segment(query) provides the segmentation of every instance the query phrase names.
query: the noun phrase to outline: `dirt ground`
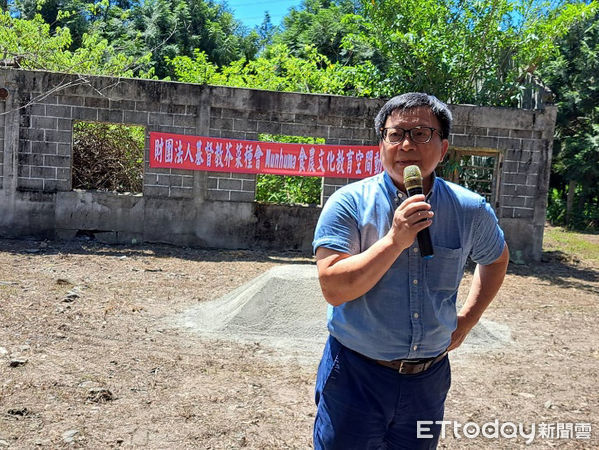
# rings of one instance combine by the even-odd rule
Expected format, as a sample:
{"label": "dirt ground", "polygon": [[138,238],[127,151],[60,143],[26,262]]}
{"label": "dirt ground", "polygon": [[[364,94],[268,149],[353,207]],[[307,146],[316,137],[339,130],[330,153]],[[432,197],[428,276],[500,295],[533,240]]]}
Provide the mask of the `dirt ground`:
{"label": "dirt ground", "polygon": [[[209,251],[160,246],[106,246],[89,241],[51,242],[0,239],[0,448],[27,448],[278,449],[311,449],[311,429],[314,418],[313,391],[317,360],[307,362],[287,357],[262,344],[211,340],[165,325],[165,318],[203,301],[218,298],[277,264],[309,263],[312,259],[290,254],[243,251]],[[599,264],[573,259],[557,252],[545,252],[544,262],[533,265],[511,265],[503,289],[484,317],[510,327],[513,341],[502,348],[479,353],[452,354],[453,381],[446,407],[446,419],[453,422],[439,448],[599,448],[599,336],[597,324],[599,308]],[[529,433],[532,424],[537,427],[534,441],[527,446],[523,437],[509,436],[512,428],[505,428],[501,436],[466,438],[461,430],[454,434],[454,424],[485,424],[497,420],[498,424],[521,423]],[[471,275],[466,275],[460,297],[464,297]],[[542,426],[551,434],[539,435]]]}

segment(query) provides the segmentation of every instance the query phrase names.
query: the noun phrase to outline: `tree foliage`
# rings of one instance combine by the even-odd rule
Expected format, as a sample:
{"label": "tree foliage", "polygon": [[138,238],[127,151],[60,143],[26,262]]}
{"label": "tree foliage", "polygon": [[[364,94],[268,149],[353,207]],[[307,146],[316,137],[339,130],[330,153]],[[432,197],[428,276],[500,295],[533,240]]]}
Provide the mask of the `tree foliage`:
{"label": "tree foliage", "polygon": [[2,12],[0,16],[0,59],[26,69],[41,69],[68,72],[122,76],[132,76],[136,66],[143,63],[143,59],[136,60],[117,52],[107,41],[96,34],[83,34],[82,39],[82,45],[73,51],[69,50],[72,41],[70,30],[66,28],[56,28],[53,33],[49,24],[45,23],[40,15],[36,15],[32,20],[14,18],[9,12]]}
{"label": "tree foliage", "polygon": [[286,45],[295,56],[304,57],[306,47],[314,48],[317,52],[333,62],[337,62],[347,65],[357,65],[368,61],[378,66],[382,61],[381,56],[376,47],[372,46],[366,36],[369,28],[364,18],[360,13],[361,8],[358,1],[344,0],[304,0],[300,9],[292,8],[289,14],[283,19],[284,27],[280,34],[275,37],[274,42]]}
{"label": "tree foliage", "polygon": [[331,63],[326,56],[319,54],[314,47],[305,47],[303,57],[293,56],[284,43],[268,47],[258,58],[249,61],[244,59],[236,61],[226,67],[218,68],[216,64],[211,63],[205,53],[196,50],[194,58],[180,57],[168,59],[178,80],[187,82],[222,85],[281,91],[288,91],[310,93],[327,93],[344,95],[365,96],[372,94],[372,86],[376,85],[378,73],[370,62],[359,66],[346,66],[336,63]]}
{"label": "tree foliage", "polygon": [[[558,111],[554,144],[554,156],[552,184],[553,189],[550,199],[550,218],[557,223],[583,228],[599,228],[599,36],[599,9],[596,4],[592,10],[571,27],[568,33],[558,42],[560,51],[558,56],[541,69],[542,77],[555,94]],[[568,205],[565,201],[569,189],[572,203]]]}
{"label": "tree foliage", "polygon": [[525,0],[483,0],[472,2],[457,0],[382,0],[375,2],[363,1],[372,45],[382,52],[385,62],[382,71],[386,76],[378,95],[389,96],[398,92],[413,91],[429,92],[452,103],[466,103],[490,105],[515,105],[522,75],[527,72],[534,73],[537,67],[555,55],[555,39],[567,32],[569,27],[589,6],[583,3],[565,4],[550,8],[540,2]]}

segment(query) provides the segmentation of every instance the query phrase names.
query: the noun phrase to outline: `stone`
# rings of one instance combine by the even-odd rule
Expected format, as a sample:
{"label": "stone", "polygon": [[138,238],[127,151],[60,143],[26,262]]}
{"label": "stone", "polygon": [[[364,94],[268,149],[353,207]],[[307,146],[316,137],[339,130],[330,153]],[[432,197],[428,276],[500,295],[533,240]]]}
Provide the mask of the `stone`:
{"label": "stone", "polygon": [[89,389],[87,399],[90,401],[98,403],[103,403],[114,400],[114,395],[109,389],[101,387],[96,387]]}
{"label": "stone", "polygon": [[21,366],[27,363],[29,361],[25,358],[12,358],[9,363],[10,367],[14,367],[13,368]]}
{"label": "stone", "polygon": [[79,430],[73,429],[71,430],[65,431],[62,435],[63,441],[66,443],[70,443],[74,442],[76,437],[79,433]]}

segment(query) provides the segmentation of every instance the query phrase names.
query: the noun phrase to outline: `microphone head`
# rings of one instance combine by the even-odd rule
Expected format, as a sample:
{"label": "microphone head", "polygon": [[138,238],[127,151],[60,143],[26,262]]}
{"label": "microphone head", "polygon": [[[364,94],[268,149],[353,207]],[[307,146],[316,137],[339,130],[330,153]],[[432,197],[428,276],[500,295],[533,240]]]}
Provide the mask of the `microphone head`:
{"label": "microphone head", "polygon": [[417,165],[411,165],[404,168],[404,184],[407,191],[414,188],[418,188],[422,189],[423,183],[421,172]]}

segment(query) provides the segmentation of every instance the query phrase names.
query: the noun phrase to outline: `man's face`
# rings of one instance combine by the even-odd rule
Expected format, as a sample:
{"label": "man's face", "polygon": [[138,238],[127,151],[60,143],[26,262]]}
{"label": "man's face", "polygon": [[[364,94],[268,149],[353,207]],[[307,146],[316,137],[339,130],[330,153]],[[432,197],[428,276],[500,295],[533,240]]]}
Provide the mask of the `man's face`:
{"label": "man's face", "polygon": [[[449,143],[446,139],[442,139],[440,135],[441,131],[440,123],[428,107],[417,107],[405,111],[395,110],[389,115],[384,125],[385,128],[396,127],[406,129],[411,129],[417,127],[427,127],[436,129],[428,143],[415,143],[407,132],[399,142],[392,144],[383,139],[380,143],[380,154],[382,163],[385,170],[392,179],[397,187],[404,189],[403,174],[405,167],[412,165],[418,165],[423,177],[425,193],[431,188],[432,174],[437,166],[443,159],[448,149]],[[401,130],[397,130],[400,134]]]}

